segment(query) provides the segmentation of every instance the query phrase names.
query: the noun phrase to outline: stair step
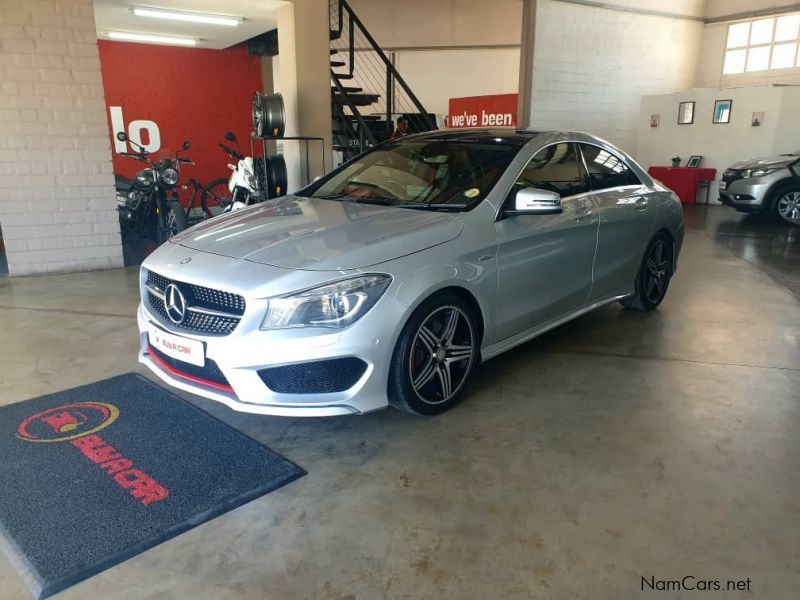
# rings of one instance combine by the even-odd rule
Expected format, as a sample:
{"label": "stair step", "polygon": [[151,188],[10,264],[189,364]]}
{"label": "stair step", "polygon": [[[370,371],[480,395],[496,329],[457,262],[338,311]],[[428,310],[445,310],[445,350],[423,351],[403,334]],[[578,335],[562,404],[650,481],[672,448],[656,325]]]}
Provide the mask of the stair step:
{"label": "stair step", "polygon": [[[363,88],[359,87],[344,86],[343,85],[341,89],[349,95],[357,93],[363,91]],[[332,92],[339,92],[339,88],[335,86],[331,86]]]}
{"label": "stair step", "polygon": [[[354,105],[359,106],[366,106],[374,103],[379,100],[380,96],[376,94],[360,93],[348,94],[347,95],[348,100]],[[346,105],[347,103],[340,93],[333,93],[336,100]]]}
{"label": "stair step", "polygon": [[346,74],[348,73],[341,74],[335,73],[335,76],[340,80],[349,80],[353,79],[354,76],[351,74]]}
{"label": "stair step", "polygon": [[341,36],[341,32],[334,30],[329,30],[329,39],[332,40],[336,40],[340,38]]}
{"label": "stair step", "polygon": [[336,49],[331,48],[329,52],[330,52],[330,55],[333,55],[338,53],[339,51],[340,50]]}
{"label": "stair step", "polygon": [[331,67],[341,67],[345,66],[345,62],[341,61],[337,61],[331,60],[330,63]]}
{"label": "stair step", "polygon": [[[338,113],[333,116],[333,120],[344,120],[348,121],[352,123],[356,123],[359,121],[355,115]],[[365,121],[376,121],[385,120],[385,117],[377,115],[362,115],[361,118]]]}

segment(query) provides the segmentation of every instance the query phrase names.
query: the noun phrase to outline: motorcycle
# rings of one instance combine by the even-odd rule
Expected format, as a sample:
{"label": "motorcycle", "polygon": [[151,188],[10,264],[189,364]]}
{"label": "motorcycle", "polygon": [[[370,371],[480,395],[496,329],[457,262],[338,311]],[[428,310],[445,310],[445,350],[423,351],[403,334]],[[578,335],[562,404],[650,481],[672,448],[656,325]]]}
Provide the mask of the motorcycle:
{"label": "motorcycle", "polygon": [[244,156],[236,137],[232,132],[225,132],[225,140],[236,144],[237,150],[224,144],[219,144],[220,148],[238,162],[234,164],[227,164],[232,172],[229,179],[228,188],[232,197],[232,201],[222,212],[228,212],[235,211],[269,199],[278,197],[285,194],[287,182],[286,165],[283,156],[261,157],[254,159],[249,156]]}
{"label": "motorcycle", "polygon": [[228,184],[228,188],[231,195],[231,203],[223,209],[223,212],[232,212],[259,202],[264,199],[259,192],[259,186],[255,171],[255,165],[252,157],[244,156],[239,145],[236,136],[230,131],[225,133],[225,140],[236,144],[236,150],[220,142],[219,147],[232,158],[238,161],[237,164],[228,164],[228,168],[232,171]]}
{"label": "motorcycle", "polygon": [[[180,151],[176,152],[173,158],[153,160],[144,147],[130,140],[123,131],[116,134],[118,140],[131,143],[139,151],[133,152],[122,152],[121,155],[146,163],[149,166],[135,174],[133,181],[116,175],[117,205],[122,235],[126,237],[133,233],[139,236],[154,239],[159,245],[188,227],[187,213],[178,200],[177,186],[181,164],[194,164],[191,159],[179,156]],[[190,149],[189,141],[184,141],[183,151]]]}

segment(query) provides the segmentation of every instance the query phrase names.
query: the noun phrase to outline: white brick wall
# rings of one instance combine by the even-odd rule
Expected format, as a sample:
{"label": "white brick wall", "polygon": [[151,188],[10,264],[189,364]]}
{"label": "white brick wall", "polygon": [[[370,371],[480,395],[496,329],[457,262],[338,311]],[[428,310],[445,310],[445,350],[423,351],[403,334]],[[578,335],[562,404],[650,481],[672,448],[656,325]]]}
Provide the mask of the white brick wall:
{"label": "white brick wall", "polygon": [[[636,156],[637,127],[641,96],[672,92],[689,89],[693,86],[703,24],[689,20],[645,15],[548,0],[539,0],[537,12],[530,125],[535,128],[586,131],[604,137]],[[662,119],[677,118],[677,114],[662,115]]]}
{"label": "white brick wall", "polygon": [[92,0],[0,0],[0,221],[11,275],[122,267],[122,254],[116,210],[111,155],[95,29]]}

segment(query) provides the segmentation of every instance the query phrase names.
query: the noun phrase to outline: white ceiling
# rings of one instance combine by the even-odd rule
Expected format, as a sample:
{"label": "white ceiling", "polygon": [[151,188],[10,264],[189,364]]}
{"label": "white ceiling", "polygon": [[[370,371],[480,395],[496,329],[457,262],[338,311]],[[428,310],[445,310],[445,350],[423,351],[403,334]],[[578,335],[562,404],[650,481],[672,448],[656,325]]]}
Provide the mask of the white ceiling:
{"label": "white ceiling", "polygon": [[[100,39],[108,39],[108,31],[115,31],[197,38],[199,41],[196,47],[204,48],[223,49],[275,28],[277,24],[275,10],[287,3],[282,0],[133,0],[94,0],[96,30]],[[134,7],[158,8],[245,18],[244,22],[235,27],[213,25],[175,21],[135,16],[129,10]]]}

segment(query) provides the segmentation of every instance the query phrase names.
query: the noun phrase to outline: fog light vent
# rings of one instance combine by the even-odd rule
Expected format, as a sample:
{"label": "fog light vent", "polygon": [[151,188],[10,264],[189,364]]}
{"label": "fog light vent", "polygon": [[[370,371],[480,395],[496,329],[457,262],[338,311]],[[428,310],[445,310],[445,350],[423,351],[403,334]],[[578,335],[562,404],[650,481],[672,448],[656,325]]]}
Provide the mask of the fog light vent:
{"label": "fog light vent", "polygon": [[339,392],[344,391],[354,386],[360,379],[367,369],[367,365],[363,360],[353,357],[329,359],[268,368],[257,371],[259,376],[269,389],[277,393],[290,394],[318,394]]}

